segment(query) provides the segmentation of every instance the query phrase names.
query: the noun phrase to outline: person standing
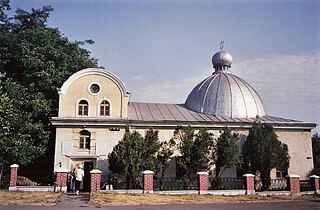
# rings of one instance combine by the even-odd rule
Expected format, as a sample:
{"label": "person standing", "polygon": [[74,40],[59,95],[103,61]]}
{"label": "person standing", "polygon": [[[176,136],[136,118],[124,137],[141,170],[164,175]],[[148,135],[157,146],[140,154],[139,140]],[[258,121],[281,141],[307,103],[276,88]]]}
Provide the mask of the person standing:
{"label": "person standing", "polygon": [[71,188],[70,188],[72,193],[73,193],[77,192],[75,190],[75,172],[77,168],[78,167],[74,167],[71,174]]}
{"label": "person standing", "polygon": [[84,172],[83,167],[82,165],[79,165],[75,171],[75,182],[76,194],[79,195],[80,186],[84,176]]}

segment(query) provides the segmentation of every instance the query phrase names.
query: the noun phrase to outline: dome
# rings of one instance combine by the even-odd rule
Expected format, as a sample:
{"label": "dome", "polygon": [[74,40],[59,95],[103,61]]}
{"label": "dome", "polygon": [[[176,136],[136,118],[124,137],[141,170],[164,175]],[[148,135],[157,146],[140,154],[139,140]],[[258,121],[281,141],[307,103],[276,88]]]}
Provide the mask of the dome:
{"label": "dome", "polygon": [[231,73],[227,68],[231,66],[232,58],[230,54],[222,51],[215,54],[212,59],[213,64],[216,70],[213,74],[198,84],[191,92],[187,98],[185,103],[186,107],[197,112],[212,115],[236,118],[247,118],[266,115],[266,113],[262,100],[258,94],[247,82]]}
{"label": "dome", "polygon": [[232,56],[228,53],[225,51],[221,51],[216,53],[215,53],[213,57],[212,58],[212,63],[215,69],[218,67],[223,66],[231,67],[232,61]]}

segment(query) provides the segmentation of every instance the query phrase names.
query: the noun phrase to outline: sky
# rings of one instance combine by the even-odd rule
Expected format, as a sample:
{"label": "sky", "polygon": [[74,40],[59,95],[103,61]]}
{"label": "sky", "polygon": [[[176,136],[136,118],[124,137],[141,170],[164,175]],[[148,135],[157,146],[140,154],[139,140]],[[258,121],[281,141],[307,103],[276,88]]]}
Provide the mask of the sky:
{"label": "sky", "polygon": [[[184,103],[188,95],[197,84],[214,72],[211,61],[213,55],[220,50],[220,42],[224,40],[224,49],[233,56],[232,73],[247,81],[260,94],[269,115],[298,120],[320,124],[320,1],[316,0],[211,0],[11,0],[11,7],[13,11],[19,8],[28,10],[48,5],[55,8],[48,21],[48,27],[59,28],[62,34],[72,41],[94,40],[96,44],[84,47],[90,51],[92,56],[98,59],[98,64],[119,77],[131,93],[131,101],[170,103]],[[312,131],[320,133],[320,125]]]}

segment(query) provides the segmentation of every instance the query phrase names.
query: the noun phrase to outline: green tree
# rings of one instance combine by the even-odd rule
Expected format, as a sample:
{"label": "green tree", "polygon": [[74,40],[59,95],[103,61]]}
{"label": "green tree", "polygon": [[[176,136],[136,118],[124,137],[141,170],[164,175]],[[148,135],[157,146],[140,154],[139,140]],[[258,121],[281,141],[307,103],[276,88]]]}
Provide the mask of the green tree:
{"label": "green tree", "polygon": [[318,133],[317,133],[315,134],[314,134],[312,138],[312,142],[313,156],[314,168],[320,169],[320,137]]}
{"label": "green tree", "polygon": [[[8,12],[10,9],[9,0],[1,0],[0,5],[0,85],[2,92],[11,102],[10,108],[12,113],[10,118],[4,114],[0,115],[0,121],[16,127],[16,129],[11,129],[1,134],[6,136],[1,141],[1,146],[0,159],[8,163],[13,161],[18,164],[23,165],[30,163],[36,158],[44,154],[49,139],[50,129],[49,117],[57,116],[58,104],[58,98],[57,89],[61,87],[64,81],[75,72],[81,69],[91,67],[96,67],[97,61],[90,57],[90,52],[80,47],[84,42],[73,42],[61,34],[57,28],[51,28],[47,26],[47,21],[53,9],[48,6],[38,9],[33,9],[29,12],[24,10],[18,9],[12,17],[9,17]],[[53,155],[54,135],[51,135],[51,148],[48,149]],[[21,141],[25,143],[25,147],[21,146]],[[40,160],[47,160],[47,158],[43,158]],[[51,161],[53,156],[49,156]],[[20,143],[14,143],[16,140]],[[46,162],[44,166],[49,164]]]}
{"label": "green tree", "polygon": [[177,159],[177,173],[181,176],[186,180],[191,177],[195,176],[197,172],[209,169],[210,163],[210,155],[212,148],[213,142],[213,138],[211,133],[204,129],[200,129],[200,130],[196,135],[194,129],[190,126],[185,127],[177,126],[172,139],[176,142],[180,155]]}
{"label": "green tree", "polygon": [[226,127],[220,130],[220,135],[217,139],[214,153],[213,154],[213,158],[215,163],[216,169],[216,177],[221,177],[225,170],[232,167],[240,167],[242,163],[242,161],[240,149],[237,143],[239,136],[236,132],[232,134],[232,130],[230,128]]}
{"label": "green tree", "polygon": [[289,167],[290,157],[288,153],[288,149],[287,145],[278,140],[278,137],[274,131],[272,125],[267,124],[255,123],[250,130],[246,140],[243,147],[244,168],[249,172],[254,173],[259,172],[261,177],[262,183],[262,189],[265,190],[270,186],[270,173],[272,169],[276,168],[279,170],[286,171]]}
{"label": "green tree", "polygon": [[144,170],[150,170],[154,171],[156,170],[157,162],[157,152],[159,151],[160,147],[160,145],[158,135],[158,131],[153,129],[154,128],[150,128],[146,131],[143,143],[142,152],[142,159],[143,161],[142,165]]}
{"label": "green tree", "polygon": [[44,112],[45,113],[49,110],[49,106],[43,98],[42,94],[35,93],[34,95],[25,94],[26,92],[24,87],[10,80],[6,80],[5,82],[1,82],[0,91],[1,98],[0,103],[0,162],[6,165],[14,163],[18,163],[22,165],[25,165],[31,162],[45,152],[49,132],[38,117],[40,115]]}
{"label": "green tree", "polygon": [[163,189],[163,180],[166,169],[169,167],[169,162],[173,153],[175,142],[172,140],[171,140],[168,142],[165,141],[160,143],[160,148],[157,154],[157,167],[156,174],[160,174],[160,188]]}
{"label": "green tree", "polygon": [[154,170],[156,166],[156,153],[160,147],[160,144],[158,140],[158,131],[154,131],[151,127],[146,133],[145,138],[143,138],[141,134],[136,131],[131,132],[127,130],[122,140],[114,147],[112,152],[108,156],[110,172],[122,174],[125,175],[127,179],[127,188],[132,187],[134,188],[142,186],[141,185],[139,178],[142,171],[147,169]]}

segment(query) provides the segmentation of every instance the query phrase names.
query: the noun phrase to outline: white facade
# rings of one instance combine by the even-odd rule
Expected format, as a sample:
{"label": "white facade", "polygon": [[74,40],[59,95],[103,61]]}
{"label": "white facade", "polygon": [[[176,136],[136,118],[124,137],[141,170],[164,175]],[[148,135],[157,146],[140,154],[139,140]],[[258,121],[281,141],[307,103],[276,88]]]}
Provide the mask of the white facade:
{"label": "white facade", "polygon": [[[242,136],[246,136],[250,127],[257,118],[240,118],[224,117],[201,113],[190,110],[183,104],[163,104],[130,102],[130,94],[120,79],[110,72],[103,69],[92,68],[82,70],[71,76],[63,85],[59,93],[59,116],[52,119],[52,123],[56,128],[56,138],[54,164],[54,170],[65,169],[71,171],[78,164],[83,164],[86,171],[96,168],[102,171],[102,179],[106,179],[108,172],[108,155],[116,144],[122,139],[126,128],[132,130],[136,130],[143,135],[150,126],[159,131],[159,137],[160,141],[166,141],[170,140],[177,125],[189,125],[195,128],[206,128],[217,137],[221,128],[227,126],[232,128]],[[289,173],[297,174],[304,178],[313,167],[311,137],[311,129],[316,125],[313,123],[309,123],[268,116],[261,116],[259,120],[273,125],[280,140],[288,145],[290,158],[291,157]],[[170,167],[167,175],[171,176],[175,176],[175,164],[173,163]],[[236,176],[235,170],[230,170],[226,176]]]}

